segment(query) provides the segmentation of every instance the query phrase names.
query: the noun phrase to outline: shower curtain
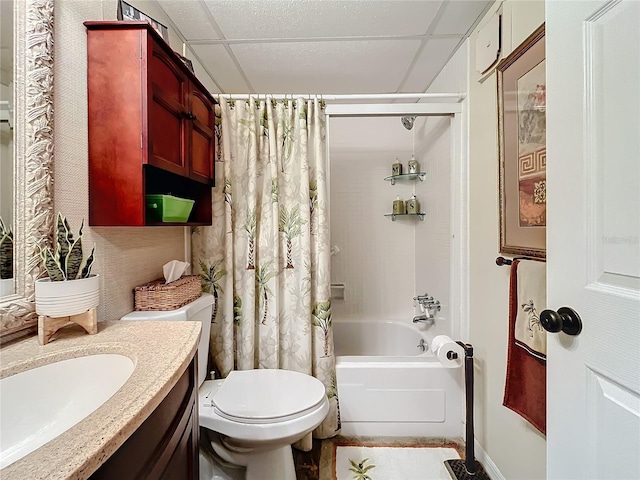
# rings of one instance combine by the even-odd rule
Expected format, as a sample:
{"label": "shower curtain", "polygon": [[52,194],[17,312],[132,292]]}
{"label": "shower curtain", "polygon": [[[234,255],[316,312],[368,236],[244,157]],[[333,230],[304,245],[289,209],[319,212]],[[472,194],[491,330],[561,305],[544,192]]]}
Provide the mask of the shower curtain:
{"label": "shower curtain", "polygon": [[[233,369],[276,368],[292,370],[315,376],[324,383],[331,408],[327,417],[314,433],[317,438],[328,438],[339,433],[340,425],[331,314],[329,265],[330,259],[327,208],[325,119],[319,99],[282,101],[264,100],[233,101],[222,98],[216,112],[216,186],[213,190],[213,226],[194,228],[192,235],[192,262],[203,278],[203,289],[213,294],[215,299],[211,323],[211,357],[223,378]],[[298,447],[304,450],[311,449],[311,437],[307,437]]]}

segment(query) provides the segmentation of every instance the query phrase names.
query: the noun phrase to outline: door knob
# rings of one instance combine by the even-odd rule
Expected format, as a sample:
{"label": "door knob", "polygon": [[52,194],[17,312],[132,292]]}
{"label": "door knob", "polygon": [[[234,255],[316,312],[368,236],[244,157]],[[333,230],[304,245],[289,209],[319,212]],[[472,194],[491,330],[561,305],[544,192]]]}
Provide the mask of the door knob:
{"label": "door knob", "polygon": [[582,322],[577,312],[568,307],[560,307],[557,312],[552,310],[545,310],[540,313],[540,322],[543,328],[549,332],[554,333],[562,331],[568,335],[579,335],[582,329]]}

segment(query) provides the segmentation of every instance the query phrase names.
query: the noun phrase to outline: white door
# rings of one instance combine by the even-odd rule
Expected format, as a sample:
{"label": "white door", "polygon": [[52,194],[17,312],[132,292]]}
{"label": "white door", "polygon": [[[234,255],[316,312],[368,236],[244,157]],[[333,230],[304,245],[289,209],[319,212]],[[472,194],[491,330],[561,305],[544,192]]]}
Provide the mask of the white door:
{"label": "white door", "polygon": [[548,308],[571,307],[582,317],[583,329],[577,337],[561,333],[548,334],[547,452],[548,456],[547,474],[549,479],[640,479],[640,1],[569,1],[547,0],[546,7],[548,197]]}

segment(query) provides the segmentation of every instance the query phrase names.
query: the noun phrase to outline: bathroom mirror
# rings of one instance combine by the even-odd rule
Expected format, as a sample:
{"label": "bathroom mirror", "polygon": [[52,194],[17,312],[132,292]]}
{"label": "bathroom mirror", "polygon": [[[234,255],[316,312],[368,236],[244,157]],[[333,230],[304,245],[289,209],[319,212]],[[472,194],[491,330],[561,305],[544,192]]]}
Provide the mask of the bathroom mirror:
{"label": "bathroom mirror", "polygon": [[[34,300],[34,281],[41,276],[43,271],[39,257],[39,248],[51,244],[54,218],[52,193],[53,149],[53,24],[54,0],[11,0],[13,15],[13,97],[14,101],[13,126],[13,198],[12,221],[14,237],[13,259],[14,289],[9,294],[0,297],[0,337],[5,339],[18,332],[34,328],[37,323]],[[1,17],[5,18],[4,6]]]}
{"label": "bathroom mirror", "polygon": [[13,8],[14,0],[0,1],[0,297],[15,293],[13,269],[13,242],[12,238],[13,226],[13,155],[13,140],[14,124],[13,113],[14,109],[13,90],[14,81],[13,76],[14,37],[13,32]]}

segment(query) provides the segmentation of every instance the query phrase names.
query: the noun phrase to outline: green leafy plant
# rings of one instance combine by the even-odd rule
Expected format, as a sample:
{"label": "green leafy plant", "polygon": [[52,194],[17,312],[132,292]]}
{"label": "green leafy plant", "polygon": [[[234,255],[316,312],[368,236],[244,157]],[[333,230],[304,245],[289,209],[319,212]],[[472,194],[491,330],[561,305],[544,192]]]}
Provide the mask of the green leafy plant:
{"label": "green leafy plant", "polygon": [[8,279],[13,278],[13,233],[10,227],[9,228],[0,217],[0,279]]}
{"label": "green leafy plant", "polygon": [[55,237],[56,243],[56,250],[54,254],[49,247],[40,249],[40,254],[51,281],[59,281],[81,279],[89,277],[94,260],[95,244],[90,254],[83,263],[82,232],[84,225],[84,219],[75,239],[68,222],[60,212],[57,217]]}
{"label": "green leafy plant", "polygon": [[368,458],[364,458],[360,463],[356,463],[353,459],[349,459],[350,464],[353,465],[348,469],[355,474],[353,477],[354,480],[372,480],[372,478],[366,473],[376,467],[372,464],[368,465],[365,464],[370,460]]}

